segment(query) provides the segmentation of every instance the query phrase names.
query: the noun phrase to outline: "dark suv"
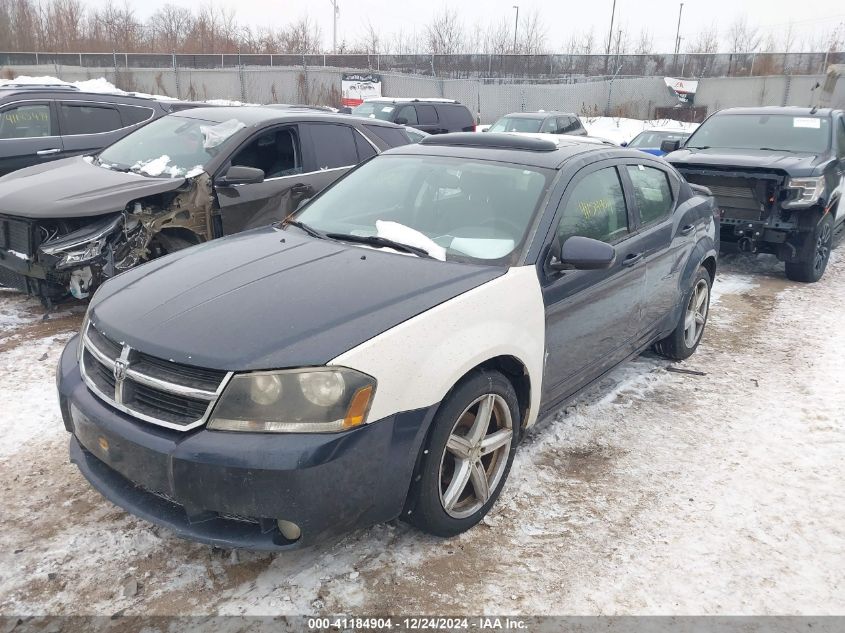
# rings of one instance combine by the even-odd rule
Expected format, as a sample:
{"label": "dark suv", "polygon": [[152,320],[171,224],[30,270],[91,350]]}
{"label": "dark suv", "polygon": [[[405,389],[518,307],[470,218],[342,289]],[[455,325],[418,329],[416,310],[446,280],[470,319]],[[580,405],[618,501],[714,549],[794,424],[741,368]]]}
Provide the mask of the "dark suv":
{"label": "dark suv", "polygon": [[411,142],[402,127],[384,122],[294,108],[241,107],[194,108],[163,117],[137,130],[97,154],[73,157],[47,165],[34,166],[0,177],[0,283],[38,296],[48,302],[68,294],[85,299],[102,281],[147,260],[204,241],[281,220],[353,166],[389,148]]}
{"label": "dark suv", "polygon": [[464,105],[454,100],[430,98],[373,98],[365,101],[353,109],[351,113],[356,116],[375,118],[417,128],[429,134],[440,134],[454,132],[475,132],[475,121],[469,109]]}
{"label": "dark suv", "polygon": [[660,149],[671,153],[665,157],[691,182],[708,187],[717,200],[721,211],[721,243],[735,245],[742,251],[774,254],[784,262],[787,277],[795,281],[814,282],[821,278],[828,263],[834,230],[845,222],[845,208],[842,201],[843,179],[845,172],[845,117],[840,110],[790,107],[759,107],[724,109],[705,120],[679,149],[680,141],[664,141]]}
{"label": "dark suv", "polygon": [[0,85],[0,176],[21,168],[75,155],[89,153],[106,147],[145,123],[170,113],[194,107],[199,104],[175,101],[163,101],[127,94],[88,93],[69,85],[7,84]]}

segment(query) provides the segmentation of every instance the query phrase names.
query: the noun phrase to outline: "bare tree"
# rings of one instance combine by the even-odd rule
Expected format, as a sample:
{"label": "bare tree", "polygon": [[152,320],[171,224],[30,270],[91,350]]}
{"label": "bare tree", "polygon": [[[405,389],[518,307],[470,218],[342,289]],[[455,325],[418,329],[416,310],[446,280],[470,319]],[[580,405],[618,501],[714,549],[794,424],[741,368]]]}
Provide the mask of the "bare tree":
{"label": "bare tree", "polygon": [[545,46],[547,35],[547,29],[545,25],[542,21],[538,10],[534,9],[526,13],[521,22],[518,34],[517,50],[512,52],[527,55],[539,55],[545,52]]}
{"label": "bare tree", "polygon": [[728,29],[727,36],[729,48],[729,52],[747,54],[757,51],[760,46],[762,39],[758,28],[749,24],[747,16],[743,15],[735,20]]}
{"label": "bare tree", "polygon": [[648,55],[654,53],[654,45],[652,33],[647,28],[643,28],[640,32],[633,52],[638,55]]}
{"label": "bare tree", "polygon": [[432,54],[447,55],[460,53],[464,51],[465,36],[463,27],[459,20],[457,12],[444,7],[425,27],[425,35],[428,52]]}
{"label": "bare tree", "polygon": [[367,54],[376,55],[384,53],[384,43],[380,34],[380,30],[375,27],[368,18],[364,28],[364,36],[361,42],[360,48]]}

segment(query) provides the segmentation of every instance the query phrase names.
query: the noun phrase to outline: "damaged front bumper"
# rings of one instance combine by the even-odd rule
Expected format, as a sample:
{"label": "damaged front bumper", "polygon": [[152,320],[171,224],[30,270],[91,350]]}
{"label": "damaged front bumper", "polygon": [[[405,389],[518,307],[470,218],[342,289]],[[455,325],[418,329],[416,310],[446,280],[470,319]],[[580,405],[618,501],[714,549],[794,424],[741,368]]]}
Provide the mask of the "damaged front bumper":
{"label": "damaged front bumper", "polygon": [[79,299],[88,297],[92,289],[104,280],[138,263],[147,243],[140,222],[119,212],[95,220],[59,237],[47,235],[48,239],[41,242],[43,228],[34,221],[0,218],[0,225],[6,225],[1,237],[5,236],[5,241],[0,240],[0,284],[46,299],[59,299],[69,293]]}

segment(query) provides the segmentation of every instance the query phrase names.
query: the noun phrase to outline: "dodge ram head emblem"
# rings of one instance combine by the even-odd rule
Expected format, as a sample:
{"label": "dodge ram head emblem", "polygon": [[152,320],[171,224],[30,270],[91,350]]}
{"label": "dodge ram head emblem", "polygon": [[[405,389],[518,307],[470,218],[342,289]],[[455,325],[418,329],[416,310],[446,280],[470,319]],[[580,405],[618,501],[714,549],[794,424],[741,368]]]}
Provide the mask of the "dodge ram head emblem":
{"label": "dodge ram head emblem", "polygon": [[119,358],[116,358],[113,362],[113,375],[115,383],[114,390],[114,398],[117,403],[123,403],[123,391],[124,383],[129,365],[130,365],[129,356],[131,349],[128,345],[124,345]]}

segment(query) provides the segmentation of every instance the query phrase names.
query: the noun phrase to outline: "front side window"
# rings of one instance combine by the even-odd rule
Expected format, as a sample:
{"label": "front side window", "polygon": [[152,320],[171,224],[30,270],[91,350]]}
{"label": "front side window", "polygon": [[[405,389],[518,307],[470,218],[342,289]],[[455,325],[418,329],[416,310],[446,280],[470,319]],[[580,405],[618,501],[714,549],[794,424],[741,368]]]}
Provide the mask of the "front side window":
{"label": "front side window", "polygon": [[626,236],[629,232],[627,211],[623,190],[616,168],[608,167],[588,174],[575,184],[571,194],[566,199],[557,232],[561,243],[573,236],[582,236],[610,243],[618,241]]}
{"label": "front side window", "polygon": [[60,103],[60,110],[62,135],[78,135],[102,133],[120,129],[123,125],[118,111],[115,107],[83,104],[70,104]]}
{"label": "front side window", "polygon": [[533,133],[539,133],[542,122],[542,119],[537,119],[518,117],[503,117],[491,126],[488,131],[491,132],[510,132]]}
{"label": "front side window", "polygon": [[412,125],[417,125],[418,123],[417,112],[414,106],[403,106],[398,112],[395,120],[403,124]]}
{"label": "front side window", "polygon": [[417,104],[416,108],[419,124],[426,125],[432,125],[437,124],[438,120],[437,109],[431,105]]}
{"label": "front side window", "polygon": [[778,114],[724,114],[713,116],[700,125],[688,140],[685,148],[694,149],[722,148],[727,149],[780,150],[803,153],[818,154],[826,152],[830,146],[831,132],[831,121],[829,117],[811,116],[797,116]]}
{"label": "front side window", "polygon": [[528,231],[550,185],[555,171],[483,161],[434,156],[381,155],[360,167],[328,189],[303,209],[296,219],[324,232],[355,235],[363,237],[379,235],[384,223],[398,224],[445,249],[447,260],[468,261],[509,265],[515,261],[527,237]]}
{"label": "front side window", "polygon": [[672,193],[667,174],[662,170],[642,165],[632,165],[625,167],[632,183],[634,194],[640,214],[640,219],[643,226],[657,222],[667,217],[674,207]]}
{"label": "front side window", "polygon": [[55,135],[49,104],[31,104],[17,106],[4,110],[0,116],[0,138],[5,139],[46,137]]}
{"label": "front side window", "polygon": [[264,173],[266,178],[274,178],[296,174],[301,172],[298,147],[293,129],[287,128],[266,131],[251,141],[232,158],[231,165],[236,166],[245,166],[261,169]]}

